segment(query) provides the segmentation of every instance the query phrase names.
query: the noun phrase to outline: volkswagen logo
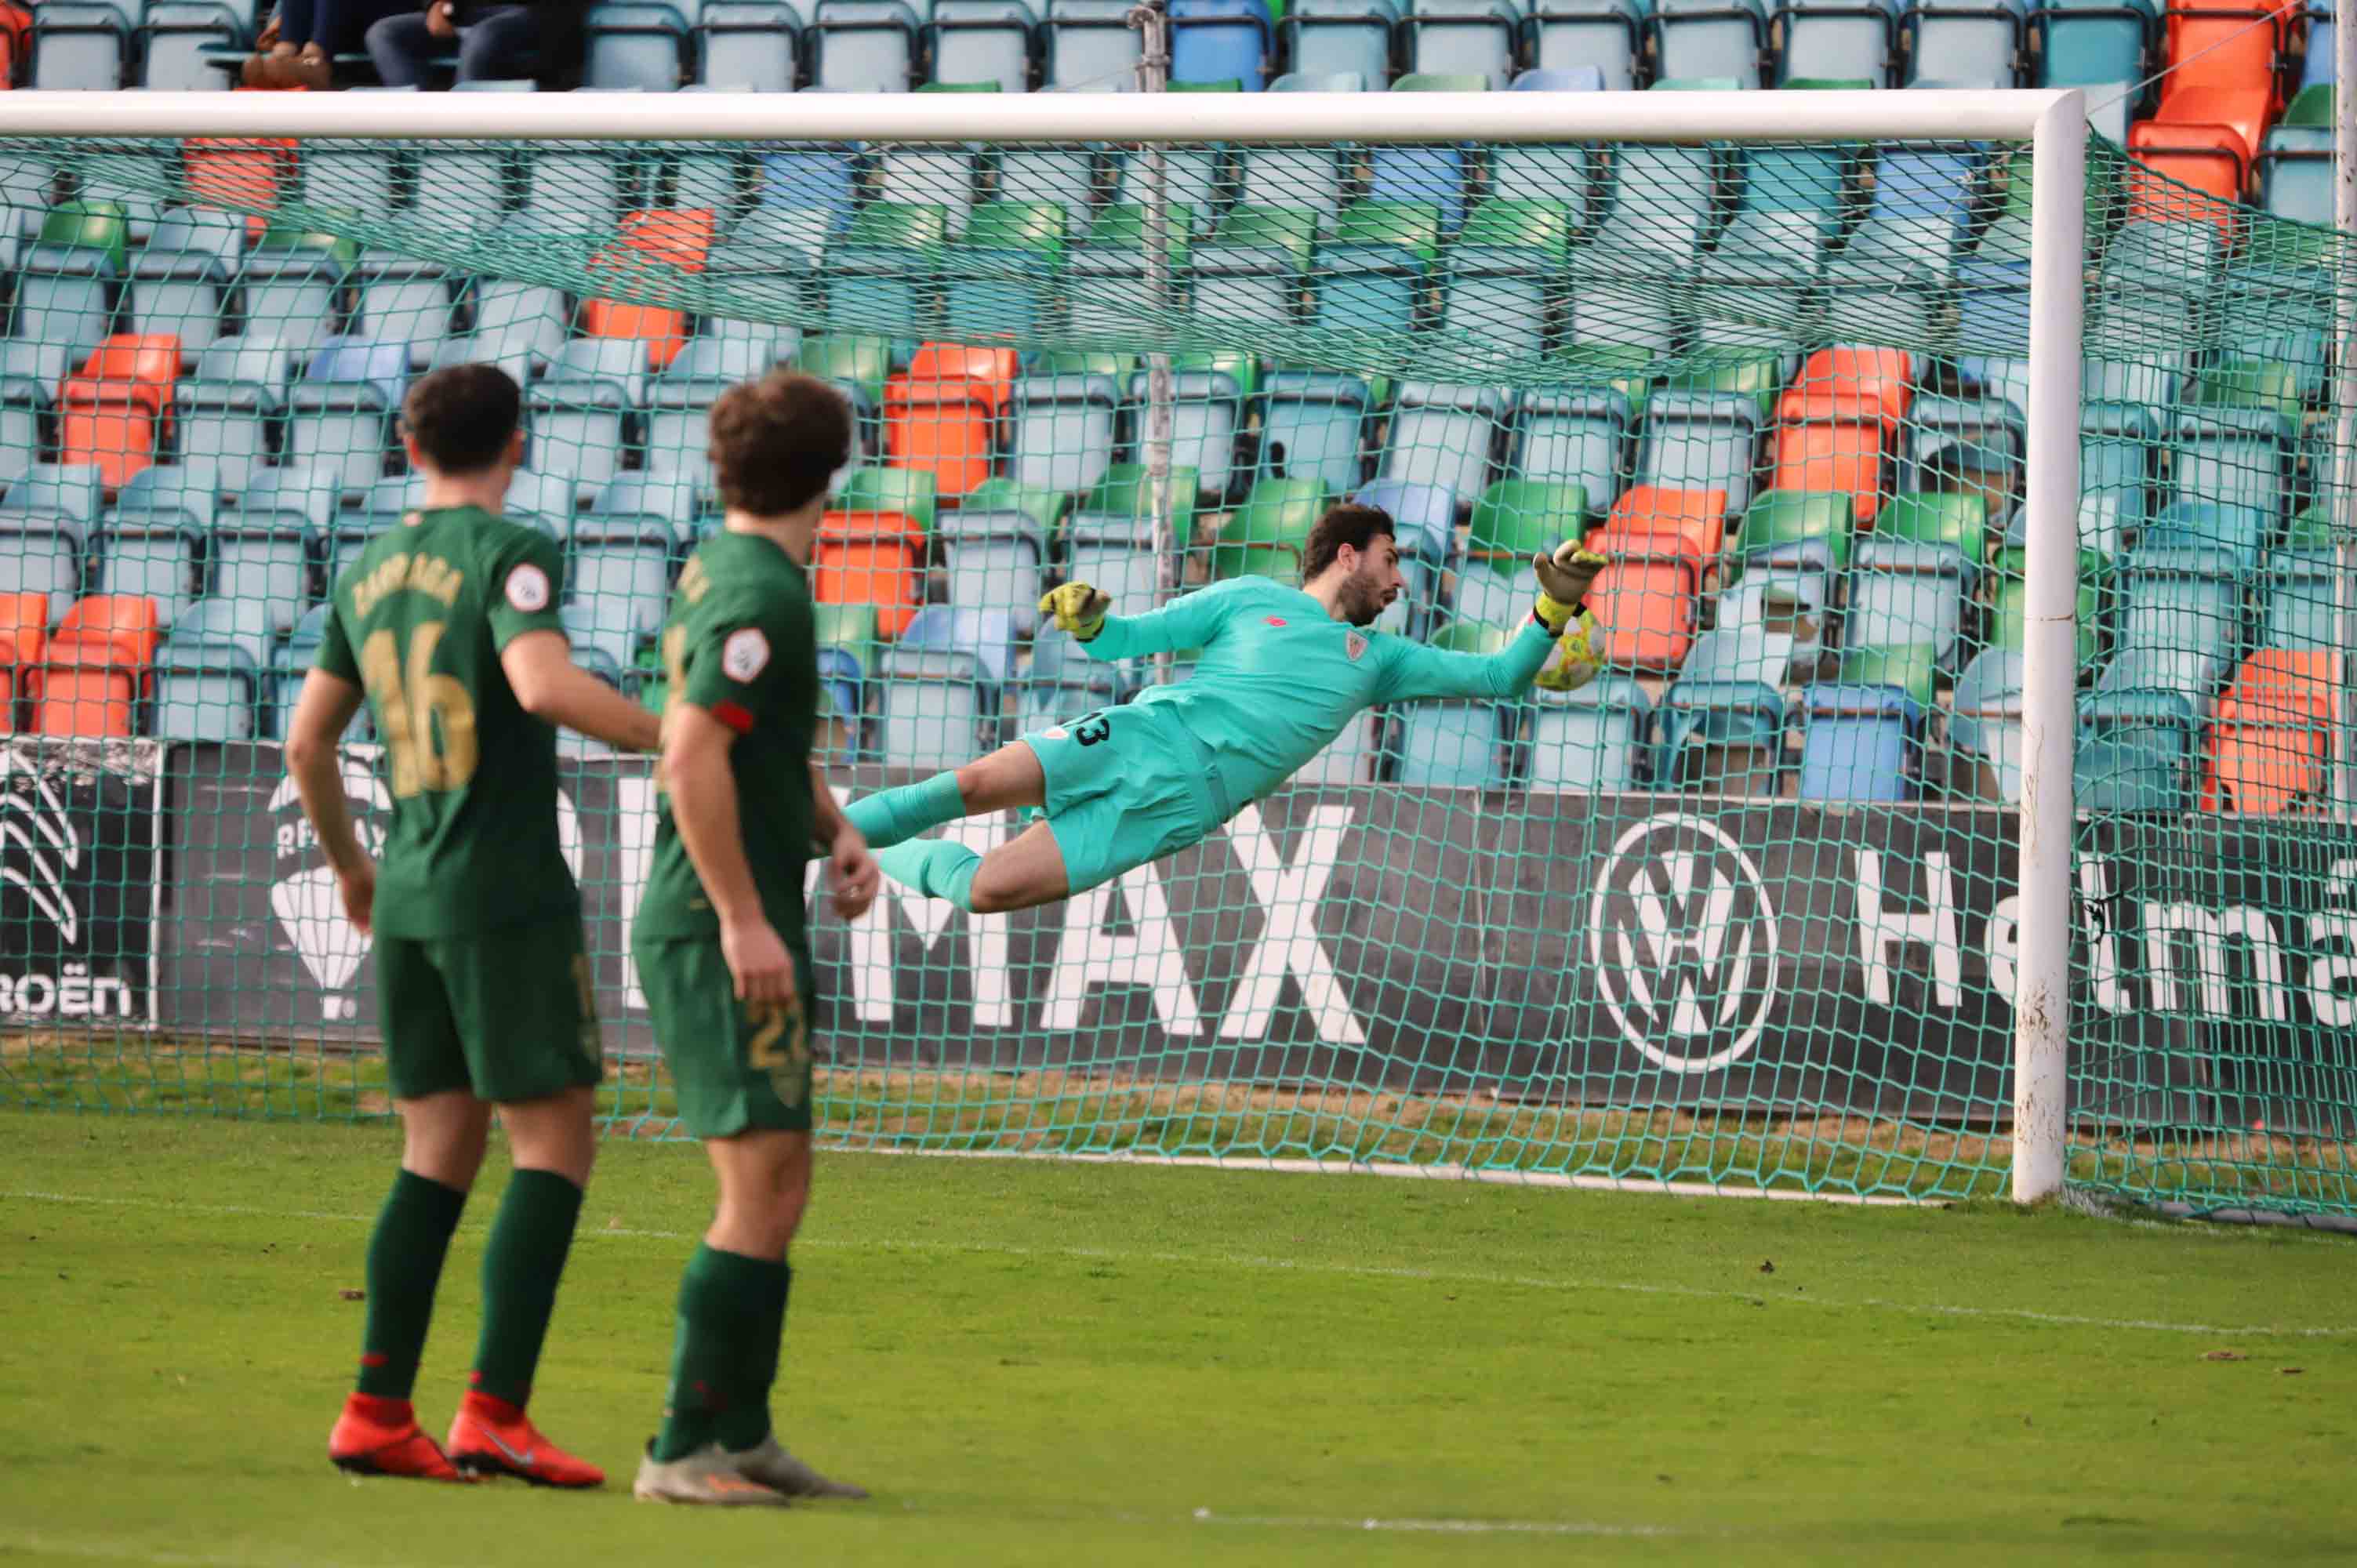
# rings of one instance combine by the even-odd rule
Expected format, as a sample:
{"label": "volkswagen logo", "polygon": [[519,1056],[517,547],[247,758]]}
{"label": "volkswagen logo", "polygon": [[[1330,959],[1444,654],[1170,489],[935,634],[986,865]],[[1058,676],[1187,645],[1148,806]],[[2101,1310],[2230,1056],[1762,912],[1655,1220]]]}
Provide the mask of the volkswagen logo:
{"label": "volkswagen logo", "polygon": [[1778,967],[1778,919],[1760,871],[1749,854],[1714,822],[1684,813],[1663,813],[1631,826],[1614,842],[1591,900],[1588,955],[1606,1006],[1630,1045],[1652,1063],[1676,1073],[1699,1073],[1721,1069],[1742,1058],[1756,1044],[1775,999]]}

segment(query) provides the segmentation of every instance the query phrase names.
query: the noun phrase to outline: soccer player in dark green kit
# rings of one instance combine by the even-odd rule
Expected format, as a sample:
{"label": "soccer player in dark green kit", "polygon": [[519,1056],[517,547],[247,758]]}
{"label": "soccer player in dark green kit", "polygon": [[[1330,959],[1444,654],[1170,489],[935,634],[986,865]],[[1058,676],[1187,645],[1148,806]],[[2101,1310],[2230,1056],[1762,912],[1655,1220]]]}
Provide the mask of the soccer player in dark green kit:
{"label": "soccer player in dark green kit", "polygon": [[[542,1437],[524,1412],[594,1155],[593,1097],[603,1066],[576,887],[558,844],[555,725],[630,749],[652,750],[659,728],[642,708],[574,665],[558,618],[564,557],[554,540],[499,515],[523,450],[520,389],[497,367],[472,363],[436,371],[413,385],[403,403],[404,441],[426,486],[423,505],[370,544],[336,584],[320,651],[289,724],[285,760],[355,926],[375,934],[379,1010],[392,1092],[404,1129],[402,1165],[368,1249],[366,1324],[359,1381],[329,1438],[330,1459],[348,1471],[449,1480],[502,1473],[547,1486],[597,1487],[604,1474]],[[442,1449],[419,1427],[409,1402],[447,1246],[482,1159],[494,1107],[508,1134],[514,1170],[484,1253],[484,1321],[470,1384]],[[360,845],[337,759],[339,739],[364,699],[375,720],[393,809],[381,866]]]}
{"label": "soccer player in dark green kit", "polygon": [[641,1500],[778,1507],[797,1497],[866,1497],[859,1487],[826,1480],[779,1444],[769,1408],[791,1285],[788,1250],[808,1199],[812,1158],[811,959],[804,927],[804,869],[814,850],[827,854],[834,907],[847,919],[865,912],[876,895],[879,874],[862,837],[841,814],[811,753],[820,702],[808,564],[834,474],[853,460],[853,417],[841,395],[813,378],[775,372],[726,392],[710,410],[710,455],[726,520],[682,570],[662,644],[668,677],[655,857],[633,929],[633,953],[686,1130],[704,1141],[719,1186],[716,1214],[682,1278],[667,1412],[633,1485]]}

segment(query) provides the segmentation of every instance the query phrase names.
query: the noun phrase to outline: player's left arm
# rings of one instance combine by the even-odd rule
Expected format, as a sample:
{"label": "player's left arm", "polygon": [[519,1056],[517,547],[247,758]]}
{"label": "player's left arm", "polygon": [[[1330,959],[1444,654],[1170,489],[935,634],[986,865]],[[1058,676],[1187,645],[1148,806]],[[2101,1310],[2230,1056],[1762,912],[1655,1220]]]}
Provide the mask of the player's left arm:
{"label": "player's left arm", "polygon": [[338,881],[349,918],[363,934],[371,929],[376,865],[358,840],[342,781],[338,743],[364,700],[358,668],[338,615],[328,614],[317,662],[307,675],[289,722],[283,757],[306,815]]}
{"label": "player's left arm", "polygon": [[556,607],[562,590],[563,557],[554,542],[534,533],[500,564],[487,613],[501,668],[520,706],[534,716],[623,749],[651,753],[661,746],[660,720],[650,710],[626,697],[574,662]]}
{"label": "player's left arm", "polygon": [[1541,586],[1532,616],[1507,647],[1489,655],[1452,652],[1405,641],[1394,642],[1379,701],[1444,697],[1508,700],[1523,695],[1539,678],[1559,639],[1564,656],[1545,683],[1556,689],[1574,690],[1592,681],[1600,662],[1595,642],[1597,623],[1582,604],[1588,588],[1608,561],[1571,542],[1535,559],[1533,564]]}

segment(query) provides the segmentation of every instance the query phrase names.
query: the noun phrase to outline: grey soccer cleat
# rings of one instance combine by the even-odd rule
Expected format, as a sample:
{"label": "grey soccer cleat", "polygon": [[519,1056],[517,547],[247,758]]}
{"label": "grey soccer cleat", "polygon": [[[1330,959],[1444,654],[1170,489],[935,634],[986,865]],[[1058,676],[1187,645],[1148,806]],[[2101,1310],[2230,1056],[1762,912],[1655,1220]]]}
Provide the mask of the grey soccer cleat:
{"label": "grey soccer cleat", "polygon": [[633,1483],[633,1497],[640,1500],[730,1507],[790,1507],[790,1498],[781,1491],[747,1476],[738,1466],[737,1459],[715,1442],[672,1463],[657,1462],[650,1444]]}
{"label": "grey soccer cleat", "polygon": [[866,1499],[870,1494],[864,1488],[853,1484],[830,1480],[782,1448],[773,1431],[755,1448],[728,1455],[741,1477],[791,1498]]}

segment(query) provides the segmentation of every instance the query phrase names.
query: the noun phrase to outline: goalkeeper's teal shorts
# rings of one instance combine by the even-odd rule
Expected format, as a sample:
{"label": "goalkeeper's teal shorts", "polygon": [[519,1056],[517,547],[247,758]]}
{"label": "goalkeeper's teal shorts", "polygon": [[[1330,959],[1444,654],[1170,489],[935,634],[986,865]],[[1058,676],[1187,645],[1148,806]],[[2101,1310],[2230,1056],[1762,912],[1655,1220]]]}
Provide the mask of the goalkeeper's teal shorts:
{"label": "goalkeeper's teal shorts", "polygon": [[1045,776],[1045,815],[1065,865],[1070,892],[1077,893],[1117,878],[1125,872],[1199,842],[1225,819],[1206,751],[1177,720],[1153,704],[1132,704],[1103,709],[1021,737],[1038,757]]}

